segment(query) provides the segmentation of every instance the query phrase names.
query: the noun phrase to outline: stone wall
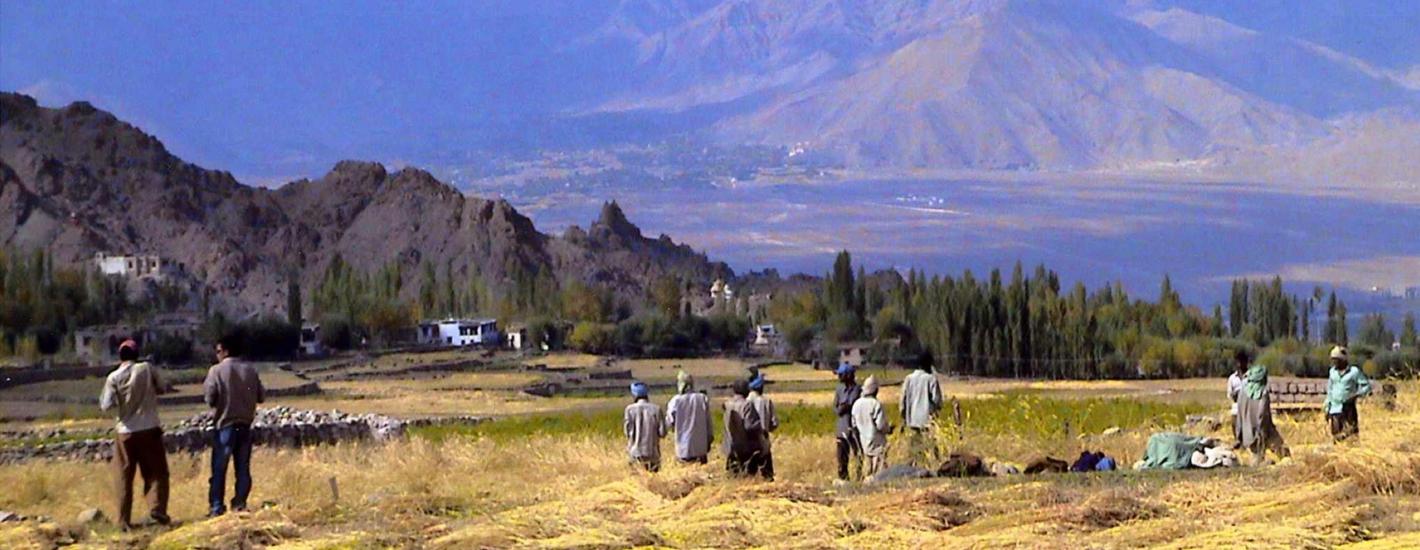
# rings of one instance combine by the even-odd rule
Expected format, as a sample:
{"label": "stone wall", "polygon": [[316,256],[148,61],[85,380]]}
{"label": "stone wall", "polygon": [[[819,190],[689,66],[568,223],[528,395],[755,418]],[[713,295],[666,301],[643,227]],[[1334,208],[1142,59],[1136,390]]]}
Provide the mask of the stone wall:
{"label": "stone wall", "polygon": [[1290,403],[1309,403],[1314,402],[1320,406],[1326,395],[1327,381],[1323,380],[1309,381],[1283,382],[1274,382],[1269,384],[1268,388],[1271,402],[1275,404]]}
{"label": "stone wall", "polygon": [[106,376],[114,367],[110,366],[59,366],[48,368],[40,366],[34,367],[8,368],[0,369],[0,390],[21,385],[51,381],[80,379]]}
{"label": "stone wall", "polygon": [[[408,428],[444,424],[463,424],[483,422],[486,418],[466,416],[403,420],[376,414],[355,415],[331,411],[296,410],[286,406],[260,410],[252,429],[254,445],[267,447],[292,448],[359,440],[382,442],[403,438]],[[0,450],[0,465],[36,460],[109,460],[112,456],[112,434],[106,436],[27,447]],[[210,447],[214,432],[211,412],[206,412],[165,428],[164,441],[169,453],[200,453]]]}

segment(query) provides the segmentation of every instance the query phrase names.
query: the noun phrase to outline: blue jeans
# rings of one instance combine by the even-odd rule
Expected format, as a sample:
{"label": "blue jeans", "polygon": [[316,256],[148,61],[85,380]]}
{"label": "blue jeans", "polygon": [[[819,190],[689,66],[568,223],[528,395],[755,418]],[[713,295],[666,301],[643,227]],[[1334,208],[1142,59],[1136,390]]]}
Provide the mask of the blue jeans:
{"label": "blue jeans", "polygon": [[215,516],[226,512],[224,501],[226,474],[229,458],[235,467],[235,492],[231,502],[232,509],[242,510],[246,508],[246,501],[251,489],[250,460],[252,445],[250,426],[245,424],[234,424],[219,429],[214,434],[209,491],[210,512]]}

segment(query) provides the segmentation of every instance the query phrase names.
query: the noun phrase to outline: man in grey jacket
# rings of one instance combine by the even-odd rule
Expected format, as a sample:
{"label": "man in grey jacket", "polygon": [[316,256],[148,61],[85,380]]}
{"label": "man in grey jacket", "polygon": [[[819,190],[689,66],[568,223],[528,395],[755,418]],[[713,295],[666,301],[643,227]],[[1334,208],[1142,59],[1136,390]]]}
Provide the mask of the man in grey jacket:
{"label": "man in grey jacket", "polygon": [[118,352],[121,363],[106,379],[100,399],[101,410],[116,409],[117,417],[113,462],[117,472],[118,505],[117,518],[120,527],[127,529],[131,526],[131,513],[133,497],[133,481],[135,470],[141,471],[144,492],[149,504],[149,516],[154,523],[165,525],[171,522],[167,512],[169,492],[169,472],[158,413],[158,396],[162,391],[163,385],[156,372],[148,363],[139,361],[138,344],[132,339],[121,342]]}
{"label": "man in grey jacket", "polygon": [[649,389],[644,383],[636,381],[630,387],[634,402],[626,407],[624,414],[624,429],[628,439],[628,452],[632,462],[640,465],[650,472],[658,472],[661,465],[660,441],[666,434],[666,425],[660,407],[649,401]]}
{"label": "man in grey jacket", "polygon": [[231,506],[233,511],[245,511],[252,484],[250,473],[250,458],[252,449],[251,426],[255,418],[256,405],[264,401],[264,389],[256,368],[241,360],[243,339],[239,333],[233,332],[221,337],[214,348],[219,363],[211,367],[204,382],[204,401],[214,409],[215,428],[209,485],[209,516],[219,516],[227,511],[224,499],[226,472],[229,460],[235,469],[235,486]]}
{"label": "man in grey jacket", "polygon": [[713,431],[712,420],[709,408],[709,399],[704,393],[695,391],[692,375],[683,370],[678,373],[677,380],[678,394],[671,398],[667,406],[667,420],[668,428],[676,433],[676,458],[682,462],[704,464],[708,463],[708,453],[713,441]]}
{"label": "man in grey jacket", "polygon": [[851,414],[853,405],[861,395],[861,389],[856,382],[854,366],[844,362],[836,371],[840,383],[835,392],[834,403],[835,412],[837,417],[835,431],[838,473],[838,482],[850,481],[850,461],[853,465],[853,478],[861,476],[862,460],[862,453],[857,434],[853,427]]}
{"label": "man in grey jacket", "polygon": [[772,400],[764,396],[765,379],[763,374],[757,374],[755,378],[749,381],[748,385],[750,392],[746,400],[749,406],[753,408],[759,418],[762,428],[760,433],[762,450],[757,456],[751,457],[748,467],[749,475],[760,475],[771,482],[774,478],[774,471],[771,438],[770,434],[777,429],[779,424]]}
{"label": "man in grey jacket", "polygon": [[900,403],[904,423],[909,429],[909,452],[911,462],[916,465],[930,468],[936,465],[929,463],[939,458],[935,437],[935,419],[943,404],[943,399],[939,382],[926,366],[919,366],[904,379]]}

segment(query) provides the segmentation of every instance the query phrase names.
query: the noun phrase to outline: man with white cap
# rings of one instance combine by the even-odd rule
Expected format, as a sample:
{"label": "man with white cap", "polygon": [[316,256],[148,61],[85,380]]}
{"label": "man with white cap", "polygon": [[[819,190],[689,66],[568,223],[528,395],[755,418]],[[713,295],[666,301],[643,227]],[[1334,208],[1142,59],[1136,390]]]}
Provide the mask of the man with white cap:
{"label": "man with white cap", "polygon": [[1332,368],[1329,373],[1329,379],[1324,407],[1333,439],[1338,442],[1357,435],[1359,431],[1359,423],[1356,405],[1356,399],[1371,392],[1370,382],[1360,368],[1349,364],[1347,348],[1341,346],[1335,346],[1330,353]]}
{"label": "man with white cap", "polygon": [[926,365],[920,365],[904,379],[900,405],[904,423],[909,429],[909,445],[911,460],[914,464],[930,467],[929,462],[938,459],[937,444],[934,436],[936,415],[942,407],[943,397],[937,377],[928,371],[932,368]]}
{"label": "man with white cap", "polygon": [[835,392],[834,406],[837,419],[835,429],[838,472],[838,482],[847,482],[850,478],[849,464],[853,463],[855,472],[853,477],[860,477],[862,465],[862,453],[858,438],[853,426],[851,413],[854,404],[861,395],[861,389],[855,381],[855,367],[844,361],[836,371],[840,383]]}
{"label": "man with white cap", "polygon": [[694,384],[692,376],[683,370],[678,373],[677,380],[678,393],[667,404],[667,420],[668,428],[676,433],[676,455],[678,460],[685,463],[707,464],[708,452],[713,441],[713,430],[708,397],[702,392],[694,391]]}
{"label": "man with white cap", "polygon": [[878,383],[875,377],[871,376],[863,384],[861,397],[854,403],[851,414],[853,427],[857,431],[865,465],[863,475],[866,479],[886,468],[887,443],[887,435],[892,432],[884,407],[877,397]]}
{"label": "man with white cap", "polygon": [[634,401],[626,407],[624,414],[624,429],[628,439],[628,453],[633,463],[638,464],[651,472],[657,472],[661,466],[660,440],[666,434],[666,426],[660,407],[649,401],[649,389],[646,384],[638,381],[632,383],[630,388]]}

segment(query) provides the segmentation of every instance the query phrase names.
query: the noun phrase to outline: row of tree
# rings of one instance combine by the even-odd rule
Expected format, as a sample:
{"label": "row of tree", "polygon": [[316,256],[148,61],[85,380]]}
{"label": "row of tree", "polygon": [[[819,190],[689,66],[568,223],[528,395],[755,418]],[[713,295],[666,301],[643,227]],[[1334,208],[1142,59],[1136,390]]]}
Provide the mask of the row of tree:
{"label": "row of tree", "polygon": [[[981,279],[968,270],[960,277],[926,275],[913,270],[904,278],[888,273],[868,277],[852,268],[851,255],[842,251],[820,288],[776,300],[769,316],[779,324],[791,354],[802,360],[816,355],[833,361],[837,342],[872,338],[871,353],[880,359],[902,363],[931,362],[953,372],[984,376],[1067,378],[1113,378],[1218,375],[1230,372],[1234,349],[1265,350],[1264,358],[1278,369],[1311,376],[1325,372],[1325,348],[1332,343],[1348,344],[1344,304],[1333,294],[1327,298],[1328,313],[1321,341],[1311,338],[1310,315],[1322,297],[1319,290],[1304,299],[1285,293],[1279,277],[1265,282],[1235,281],[1226,321],[1221,306],[1214,308],[1211,316],[1184,304],[1166,275],[1156,301],[1133,298],[1118,283],[1091,291],[1079,283],[1063,293],[1058,275],[1040,265],[1028,276],[1018,262],[1008,279],[998,269]],[[1357,351],[1365,358],[1377,360],[1380,370],[1414,370],[1416,350],[1413,315],[1404,320],[1401,352],[1390,351],[1393,335],[1386,332],[1384,319],[1374,314],[1363,321]]]}
{"label": "row of tree", "polygon": [[78,327],[140,320],[155,312],[173,308],[184,299],[176,289],[158,288],[156,292],[140,294],[141,299],[131,299],[126,279],[104,276],[93,269],[79,268],[56,268],[53,257],[39,249],[28,252],[5,248],[0,250],[0,357],[16,355],[33,359],[38,356],[55,354],[70,345],[68,336]]}

